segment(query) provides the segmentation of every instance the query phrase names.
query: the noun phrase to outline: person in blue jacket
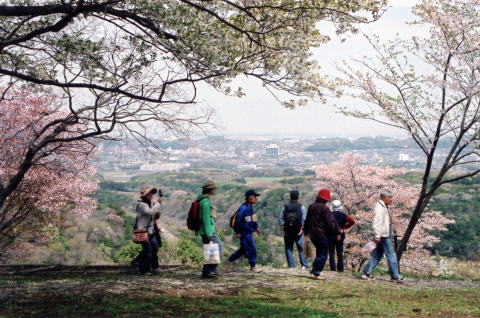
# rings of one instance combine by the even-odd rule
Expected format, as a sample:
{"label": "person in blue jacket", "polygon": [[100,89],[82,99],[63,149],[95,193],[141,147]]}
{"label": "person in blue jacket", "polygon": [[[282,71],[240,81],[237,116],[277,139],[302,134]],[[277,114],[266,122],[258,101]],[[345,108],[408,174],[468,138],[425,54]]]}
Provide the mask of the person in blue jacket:
{"label": "person in blue jacket", "polygon": [[244,256],[249,260],[250,268],[250,272],[259,273],[262,271],[256,267],[256,259],[257,253],[255,243],[253,237],[253,233],[257,232],[260,236],[261,233],[258,227],[257,218],[252,206],[257,202],[257,197],[261,194],[259,194],[253,190],[248,190],[245,195],[247,201],[241,205],[238,210],[234,228],[236,235],[236,237],[240,239],[240,248],[235,252],[226,260],[225,265],[226,268],[230,268],[232,263]]}

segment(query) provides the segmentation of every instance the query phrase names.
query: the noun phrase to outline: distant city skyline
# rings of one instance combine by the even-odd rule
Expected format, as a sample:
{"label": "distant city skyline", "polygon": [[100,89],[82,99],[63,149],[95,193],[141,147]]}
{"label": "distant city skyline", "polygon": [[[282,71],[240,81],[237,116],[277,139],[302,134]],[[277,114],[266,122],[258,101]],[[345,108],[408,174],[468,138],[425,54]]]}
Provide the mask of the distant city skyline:
{"label": "distant city skyline", "polygon": [[[199,102],[213,108],[216,112],[216,128],[209,130],[208,135],[236,135],[243,136],[247,135],[270,136],[342,137],[377,136],[400,137],[406,137],[405,133],[401,130],[364,120],[347,117],[336,113],[334,104],[345,106],[355,101],[345,99],[337,100],[330,100],[325,104],[311,102],[306,106],[293,110],[284,109],[274,97],[261,86],[258,81],[242,78],[234,81],[235,86],[241,86],[247,95],[241,98],[224,96],[211,88],[203,86],[199,94]],[[361,34],[350,36],[343,44],[333,32],[333,28],[328,25],[322,25],[321,30],[331,35],[332,40],[314,51],[315,58],[319,60],[322,67],[322,73],[334,76],[338,73],[336,65],[343,61],[363,55],[373,53],[366,40]],[[390,0],[391,7],[379,21],[360,27],[365,34],[376,34],[386,40],[393,39],[397,33],[403,38],[424,32],[420,26],[411,27],[406,23],[414,20],[411,7],[418,1],[408,0]]]}

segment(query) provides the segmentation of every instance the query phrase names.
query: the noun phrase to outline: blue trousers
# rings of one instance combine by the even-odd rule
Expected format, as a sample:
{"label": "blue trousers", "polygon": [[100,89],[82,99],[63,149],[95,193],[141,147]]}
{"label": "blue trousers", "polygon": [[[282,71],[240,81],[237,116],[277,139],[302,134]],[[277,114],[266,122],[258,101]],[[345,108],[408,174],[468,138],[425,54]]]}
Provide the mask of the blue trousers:
{"label": "blue trousers", "polygon": [[[209,240],[207,236],[205,235],[200,236],[202,237],[203,244],[207,244],[211,242],[218,244],[219,244],[220,254],[221,256],[223,252],[223,246],[218,237],[216,234],[213,234],[211,240]],[[217,271],[218,264],[205,264],[203,265],[202,274],[205,275],[214,273],[218,272]]]}
{"label": "blue trousers", "polygon": [[314,239],[312,238],[311,240],[316,249],[316,257],[312,267],[312,272],[315,276],[319,276],[325,266],[328,254],[329,248],[329,240],[326,236],[322,238],[318,238]]}
{"label": "blue trousers", "polygon": [[285,248],[285,252],[288,264],[290,268],[294,268],[296,267],[295,256],[294,258],[293,253],[294,243],[297,247],[298,253],[301,266],[306,267],[308,267],[308,263],[303,253],[303,246],[304,236],[303,234],[301,235],[285,235],[284,238]]}
{"label": "blue trousers", "polygon": [[399,279],[400,277],[398,264],[392,241],[391,237],[384,238],[382,237],[380,242],[376,244],[378,245],[373,251],[371,257],[364,270],[365,274],[371,275],[374,270],[382,258],[384,253],[385,254],[389,268],[391,277],[394,279]]}
{"label": "blue trousers", "polygon": [[256,247],[253,237],[252,233],[242,233],[242,235],[240,239],[240,248],[230,256],[228,260],[231,262],[233,262],[244,256],[249,260],[249,263],[251,267],[255,267],[256,265],[256,258],[257,254]]}

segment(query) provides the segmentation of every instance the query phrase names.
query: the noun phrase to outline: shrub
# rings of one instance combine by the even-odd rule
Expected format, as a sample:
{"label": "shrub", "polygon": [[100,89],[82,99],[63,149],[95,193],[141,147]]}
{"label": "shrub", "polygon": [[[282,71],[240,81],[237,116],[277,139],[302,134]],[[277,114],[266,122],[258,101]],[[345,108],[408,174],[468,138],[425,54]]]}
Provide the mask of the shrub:
{"label": "shrub", "polygon": [[203,260],[203,252],[199,247],[195,245],[195,243],[188,239],[183,238],[178,241],[176,252],[176,256],[181,263],[181,264],[194,265],[198,265],[202,264]]}
{"label": "shrub", "polygon": [[130,264],[131,261],[139,254],[142,249],[142,245],[131,242],[130,243],[120,249],[114,256],[114,260],[116,263],[125,265]]}

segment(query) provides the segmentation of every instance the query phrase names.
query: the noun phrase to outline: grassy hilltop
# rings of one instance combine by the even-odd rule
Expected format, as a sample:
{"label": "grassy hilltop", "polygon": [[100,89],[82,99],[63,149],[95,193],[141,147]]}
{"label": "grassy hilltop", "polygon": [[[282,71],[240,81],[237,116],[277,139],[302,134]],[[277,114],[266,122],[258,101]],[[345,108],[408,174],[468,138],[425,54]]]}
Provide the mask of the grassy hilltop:
{"label": "grassy hilltop", "polygon": [[136,276],[132,274],[75,274],[25,275],[7,276],[0,279],[0,317],[191,317],[340,317],[480,317],[480,281],[431,280],[412,278],[403,285],[392,283],[384,276],[372,282],[364,282],[349,274],[325,273],[329,280],[322,282],[311,280],[307,272],[275,269],[267,269],[265,274],[253,275],[242,269],[226,275],[216,281],[206,281],[199,278],[198,270],[186,268],[166,271],[156,276]]}

